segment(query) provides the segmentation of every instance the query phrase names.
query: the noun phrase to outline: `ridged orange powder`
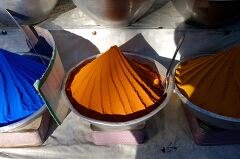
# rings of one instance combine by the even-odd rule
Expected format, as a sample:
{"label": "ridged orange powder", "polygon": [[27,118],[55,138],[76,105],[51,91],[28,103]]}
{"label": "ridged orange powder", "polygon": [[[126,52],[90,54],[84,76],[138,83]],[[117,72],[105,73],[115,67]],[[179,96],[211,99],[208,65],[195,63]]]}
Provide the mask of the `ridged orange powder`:
{"label": "ridged orange powder", "polygon": [[165,97],[163,94],[163,89],[160,82],[154,84],[154,80],[162,81],[160,75],[150,68],[145,65],[133,60],[128,60],[117,46],[113,46],[105,53],[88,63],[84,66],[80,66],[75,69],[70,76],[66,87],[66,91],[71,102],[81,114],[96,118],[98,119],[114,121],[123,121],[139,117],[146,114],[156,108],[157,104],[162,101]]}
{"label": "ridged orange powder", "polygon": [[240,118],[240,45],[239,45],[213,55],[195,58],[187,61],[179,65],[179,66],[176,70],[176,75],[175,77],[177,86],[182,93],[184,95],[193,103],[198,106],[209,111],[225,116],[237,118]]}

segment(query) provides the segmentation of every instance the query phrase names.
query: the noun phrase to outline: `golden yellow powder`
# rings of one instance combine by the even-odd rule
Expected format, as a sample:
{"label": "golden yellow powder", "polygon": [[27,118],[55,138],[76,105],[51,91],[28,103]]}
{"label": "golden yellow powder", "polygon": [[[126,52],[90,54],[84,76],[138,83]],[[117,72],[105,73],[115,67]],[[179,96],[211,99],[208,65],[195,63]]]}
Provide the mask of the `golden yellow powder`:
{"label": "golden yellow powder", "polygon": [[239,45],[213,55],[195,58],[187,61],[179,65],[175,73],[176,84],[179,89],[191,102],[200,107],[209,111],[222,115],[236,118],[240,118],[240,47]]}

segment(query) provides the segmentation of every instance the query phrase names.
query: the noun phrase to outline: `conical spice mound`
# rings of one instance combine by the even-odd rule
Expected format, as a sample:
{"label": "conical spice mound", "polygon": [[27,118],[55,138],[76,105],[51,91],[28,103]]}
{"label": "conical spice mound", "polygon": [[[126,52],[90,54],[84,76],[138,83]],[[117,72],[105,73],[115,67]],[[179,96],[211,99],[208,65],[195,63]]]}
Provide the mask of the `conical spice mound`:
{"label": "conical spice mound", "polygon": [[175,73],[176,84],[179,89],[184,96],[188,98],[191,102],[200,107],[209,111],[225,116],[237,118],[240,118],[240,45],[238,45],[226,50],[210,56],[204,56],[189,60],[180,64]]}
{"label": "conical spice mound", "polygon": [[145,65],[140,63],[136,60],[128,60],[123,54],[117,46],[113,46],[104,54],[82,67],[78,67],[74,70],[72,72],[67,82],[66,89],[67,95],[74,106],[79,112],[81,114],[91,117],[103,120],[116,121],[124,121],[140,117],[148,113],[157,107],[160,102],[164,100],[163,89],[161,85],[161,77],[156,71]]}
{"label": "conical spice mound", "polygon": [[45,102],[41,98],[36,90],[33,85],[37,80],[41,78],[45,71],[47,66],[42,64],[39,59],[32,56],[25,56],[10,52],[6,50],[0,49],[0,127],[9,125],[24,119],[33,114],[43,106]]}

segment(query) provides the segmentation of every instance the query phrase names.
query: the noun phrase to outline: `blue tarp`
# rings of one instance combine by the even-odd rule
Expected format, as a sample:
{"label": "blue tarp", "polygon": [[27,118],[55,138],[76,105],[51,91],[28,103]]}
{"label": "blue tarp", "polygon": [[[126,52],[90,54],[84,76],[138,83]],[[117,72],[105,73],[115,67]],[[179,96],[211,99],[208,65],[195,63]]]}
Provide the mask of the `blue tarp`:
{"label": "blue tarp", "polygon": [[42,106],[44,105],[44,102],[38,94],[33,85],[35,81],[41,78],[47,67],[47,65],[45,65],[38,59],[32,58],[29,56],[23,56],[9,52],[5,50],[0,49],[0,126],[4,126],[15,122],[27,117],[36,111]]}

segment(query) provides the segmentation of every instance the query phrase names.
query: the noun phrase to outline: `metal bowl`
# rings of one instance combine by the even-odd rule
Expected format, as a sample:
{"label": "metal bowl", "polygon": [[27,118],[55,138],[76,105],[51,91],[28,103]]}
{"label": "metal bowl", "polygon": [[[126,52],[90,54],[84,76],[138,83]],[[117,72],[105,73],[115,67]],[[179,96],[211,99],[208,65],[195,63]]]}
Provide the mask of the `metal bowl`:
{"label": "metal bowl", "polygon": [[128,24],[133,22],[140,18],[142,15],[148,11],[155,1],[156,0],[73,0],[73,1],[84,13],[88,15],[94,20],[98,23],[102,25],[113,26],[127,26]]}
{"label": "metal bowl", "polygon": [[[47,108],[45,103],[44,105],[40,107],[37,111],[27,117],[23,119],[8,125],[1,127],[0,128],[0,133],[3,132],[11,132],[12,130],[19,129],[21,127],[23,127],[27,125],[33,121],[40,116],[44,114],[45,111],[47,111]],[[36,54],[28,53],[20,53],[20,55],[25,56],[30,56],[34,58],[35,56],[37,59],[37,55]],[[41,58],[43,58],[45,60],[49,61],[50,59],[44,56],[41,56]]]}
{"label": "metal bowl", "polygon": [[240,119],[236,118],[228,117],[217,114],[204,109],[196,105],[187,99],[180,91],[176,85],[175,76],[175,72],[179,65],[184,62],[191,59],[203,56],[211,56],[208,54],[203,54],[205,55],[194,56],[196,57],[187,58],[179,62],[173,70],[173,74],[175,86],[175,90],[185,107],[187,107],[187,109],[189,109],[202,121],[208,124],[218,128],[229,129],[236,130],[240,130]]}
{"label": "metal bowl", "polygon": [[239,9],[240,11],[240,1],[238,0],[223,0],[219,1],[201,0],[172,0],[172,1],[176,8],[185,18],[185,19],[191,23],[195,23],[200,24],[211,26],[220,26],[228,24],[232,22],[238,18],[240,14]]}
{"label": "metal bowl", "polygon": [[0,3],[0,23],[2,23],[6,25],[15,25],[6,13],[4,9],[8,9],[12,11],[12,13],[19,23],[24,24],[35,24],[40,22],[46,19],[49,14],[53,9],[57,3],[59,1],[57,0],[1,0]]}
{"label": "metal bowl", "polygon": [[[64,79],[63,90],[63,94],[67,100],[66,100],[70,109],[77,115],[82,119],[87,121],[94,125],[102,130],[121,130],[135,128],[140,126],[144,124],[144,122],[157,113],[161,110],[167,105],[171,98],[173,89],[173,82],[171,77],[170,79],[169,86],[167,92],[167,96],[160,106],[155,109],[151,112],[146,115],[139,118],[124,122],[112,122],[97,120],[83,115],[76,110],[69,100],[66,94],[65,90],[66,84],[68,77],[74,68],[75,68],[86,61],[97,58],[95,57],[97,56],[92,56],[82,61],[74,67],[68,72],[65,81]],[[158,62],[155,60],[148,57],[138,55],[134,54],[126,53],[124,54],[130,59],[138,59],[142,61],[150,63],[156,66],[160,75],[163,77],[165,77],[166,72],[166,68]]]}
{"label": "metal bowl", "polygon": [[[0,128],[0,133],[7,133],[15,131],[21,131],[21,129],[35,121],[39,116],[46,116],[50,115],[48,113],[47,106],[45,103],[44,105],[37,110],[37,111],[25,118],[14,123],[1,127]],[[39,27],[35,27],[36,30],[38,34],[44,37],[50,44],[53,48],[53,54],[56,50],[55,43],[53,38],[50,32],[46,31],[46,30]],[[47,57],[43,55],[37,55],[35,53],[31,53],[28,52],[24,53],[19,53],[20,55],[25,56],[30,56],[34,58],[38,58],[38,56],[39,56],[46,61],[50,61],[52,59],[49,57]],[[53,67],[48,67],[44,74],[46,75],[52,68]],[[43,77],[44,79],[44,76],[40,79],[41,81]],[[48,119],[49,121],[49,118]]]}

